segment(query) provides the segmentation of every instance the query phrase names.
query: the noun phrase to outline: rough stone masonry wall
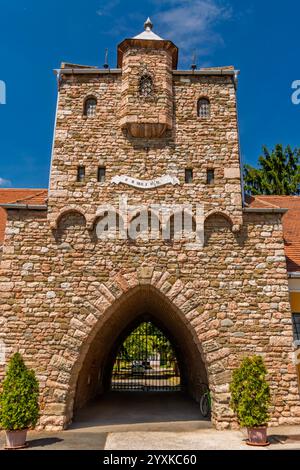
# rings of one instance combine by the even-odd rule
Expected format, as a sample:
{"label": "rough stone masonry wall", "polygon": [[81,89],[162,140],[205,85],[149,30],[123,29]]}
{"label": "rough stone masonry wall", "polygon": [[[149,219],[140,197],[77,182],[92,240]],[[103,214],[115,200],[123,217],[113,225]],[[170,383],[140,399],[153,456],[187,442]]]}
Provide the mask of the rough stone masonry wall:
{"label": "rough stone masonry wall", "polygon": [[[132,139],[123,133],[120,125],[122,76],[118,74],[106,74],[92,78],[84,76],[76,76],[64,80],[61,86],[60,92],[49,198],[49,220],[54,225],[60,212],[66,210],[70,206],[77,206],[84,213],[89,225],[94,221],[98,207],[104,203],[118,204],[119,196],[127,194],[129,204],[166,204],[203,203],[207,214],[214,210],[227,212],[236,226],[240,223],[242,213],[236,107],[236,97],[232,77],[174,76],[173,88],[174,102],[173,130],[163,138],[155,140]],[[180,180],[180,186],[167,186],[144,192],[125,186],[112,186],[111,179],[117,175],[126,175],[149,180],[166,174],[176,175]],[[94,94],[98,100],[96,116],[87,120],[82,114],[84,98]],[[211,99],[211,118],[202,120],[197,117],[197,101],[202,95]],[[77,165],[86,165],[86,182],[76,183]],[[97,183],[97,166],[106,166],[107,177],[105,183]],[[194,168],[194,183],[190,185],[184,183],[185,168]],[[215,184],[210,186],[206,185],[206,171],[212,167],[215,171]]]}
{"label": "rough stone masonry wall", "polygon": [[[122,122],[145,123],[163,123],[171,127],[173,118],[173,99],[172,58],[169,52],[163,50],[141,49],[143,50],[130,48],[124,55],[123,59],[122,78],[122,99],[120,105],[120,113],[122,117]],[[153,92],[152,96],[145,98],[139,96],[139,80],[145,73],[151,76],[153,83]]]}
{"label": "rough stone masonry wall", "polygon": [[[41,387],[41,426],[53,429],[65,426],[71,418],[78,376],[86,355],[96,336],[101,340],[101,330],[105,329],[132,290],[147,285],[167,302],[178,324],[190,334],[206,367],[214,402],[213,419],[218,428],[227,427],[235,421],[229,407],[229,383],[232,370],[244,354],[264,354],[269,371],[273,395],[272,423],[300,423],[299,396],[295,369],[292,363],[292,330],[281,223],[278,215],[244,215],[244,222],[239,232],[234,233],[224,217],[214,215],[206,219],[206,242],[203,249],[189,252],[184,243],[155,240],[147,243],[122,241],[101,242],[95,237],[94,226],[99,206],[106,202],[117,206],[119,196],[126,195],[131,204],[204,204],[206,216],[213,212],[222,212],[229,217],[234,225],[242,224],[242,216],[235,90],[232,77],[173,75],[173,129],[163,139],[142,141],[128,138],[120,126],[121,110],[122,74],[108,74],[62,77],[58,110],[48,207],[48,212],[10,211],[2,260],[0,281],[1,303],[1,337],[6,343],[8,356],[18,349],[24,354],[26,362],[37,371]],[[120,173],[147,180],[169,173],[178,176],[181,184],[143,191],[125,186],[112,186],[110,179]],[[211,101],[211,118],[203,121],[197,118],[197,100],[206,95]],[[82,116],[84,99],[94,94],[98,100],[96,117],[86,119]],[[77,165],[86,165],[86,179],[84,183],[76,183]],[[106,183],[97,183],[97,166],[107,166]],[[189,185],[184,183],[184,168],[194,168],[194,183]],[[215,185],[206,186],[206,171],[215,168]]]}
{"label": "rough stone masonry wall", "polygon": [[[41,426],[50,429],[62,428],[71,419],[77,379],[85,356],[93,342],[95,331],[100,334],[107,321],[112,321],[116,312],[114,308],[132,289],[150,284],[180,312],[182,321],[200,344],[214,400],[213,420],[218,428],[225,428],[235,423],[229,404],[229,384],[232,370],[243,356],[258,353],[264,356],[269,373],[272,392],[272,424],[300,423],[299,395],[295,367],[292,362],[292,330],[280,216],[275,214],[265,215],[245,214],[242,232],[233,234],[227,221],[220,216],[212,216],[206,222],[205,248],[197,252],[186,251],[180,242],[169,244],[154,240],[145,246],[141,240],[134,244],[122,241],[109,243],[96,240],[92,232],[86,228],[84,218],[77,214],[66,215],[61,221],[57,231],[50,230],[45,213],[20,211],[10,211],[1,269],[0,285],[1,299],[1,338],[5,341],[8,356],[18,349],[24,355],[26,362],[36,370],[41,388]],[[5,369],[1,365],[1,377]]]}

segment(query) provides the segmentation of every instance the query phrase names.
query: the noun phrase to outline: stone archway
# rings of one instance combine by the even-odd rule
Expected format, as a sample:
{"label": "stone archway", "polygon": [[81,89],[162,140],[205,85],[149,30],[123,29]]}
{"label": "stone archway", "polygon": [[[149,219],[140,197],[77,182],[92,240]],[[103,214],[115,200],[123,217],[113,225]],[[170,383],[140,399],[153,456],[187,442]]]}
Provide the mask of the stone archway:
{"label": "stone archway", "polygon": [[194,399],[199,400],[201,392],[201,384],[208,384],[207,375],[200,343],[193,338],[191,331],[183,322],[177,308],[160,292],[152,286],[144,285],[132,289],[122,297],[107,320],[98,331],[93,340],[86,355],[78,375],[78,379],[74,401],[74,409],[80,408],[97,395],[106,392],[109,388],[112,365],[115,358],[114,350],[119,346],[120,342],[133,323],[147,314],[165,331],[167,336],[171,337],[179,363],[186,389]]}
{"label": "stone archway", "polygon": [[[155,271],[153,267],[142,267],[137,272],[113,274],[107,282],[90,284],[86,297],[79,297],[69,288],[69,295],[73,305],[73,313],[66,332],[60,340],[60,352],[52,356],[49,366],[50,376],[48,393],[40,423],[43,428],[54,429],[66,428],[73,419],[74,407],[81,407],[91,396],[86,390],[78,394],[78,390],[84,390],[83,383],[88,381],[92,382],[91,370],[86,365],[92,366],[92,356],[105,365],[117,337],[131,321],[144,311],[150,309],[151,313],[162,322],[178,343],[185,368],[189,375],[187,379],[188,391],[195,399],[199,398],[198,383],[207,381],[213,397],[213,405],[212,422],[220,428],[228,425],[230,411],[228,405],[229,395],[228,384],[231,376],[229,367],[230,351],[228,347],[219,345],[215,338],[217,334],[214,321],[201,302],[199,292],[204,287],[200,281],[186,282],[173,276],[168,272]],[[99,383],[105,386],[104,374]],[[105,368],[99,367],[98,374],[102,374]],[[101,393],[101,385],[97,392]]]}

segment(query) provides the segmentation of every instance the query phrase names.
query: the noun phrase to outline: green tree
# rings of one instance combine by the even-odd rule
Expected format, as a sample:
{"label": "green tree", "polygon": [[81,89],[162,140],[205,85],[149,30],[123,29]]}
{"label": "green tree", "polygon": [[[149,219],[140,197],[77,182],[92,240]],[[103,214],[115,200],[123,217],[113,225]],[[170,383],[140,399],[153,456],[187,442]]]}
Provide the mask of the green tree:
{"label": "green tree", "polygon": [[155,325],[150,322],[143,322],[126,338],[120,349],[120,352],[126,361],[131,361],[138,358],[145,360],[157,353],[160,353],[169,362],[175,355],[173,348],[170,342]]}
{"label": "green tree", "polygon": [[253,195],[300,195],[300,149],[296,149],[292,150],[290,146],[286,146],[285,150],[281,144],[277,144],[270,154],[266,146],[263,147],[263,154],[259,158],[259,168],[255,168],[249,165],[244,165],[244,171],[245,193]]}
{"label": "green tree", "polygon": [[22,357],[19,353],[15,353],[9,361],[7,373],[2,385],[2,389],[0,395],[0,426],[6,430],[12,431],[17,430],[23,430],[35,425],[39,416],[39,406],[38,402],[39,390],[38,382],[35,376],[34,371],[27,368]]}
{"label": "green tree", "polygon": [[267,371],[261,356],[253,356],[243,360],[240,366],[233,372],[232,381],[230,385],[231,399],[231,407],[236,414],[240,425],[251,428],[266,425],[269,419],[270,389],[266,377]]}

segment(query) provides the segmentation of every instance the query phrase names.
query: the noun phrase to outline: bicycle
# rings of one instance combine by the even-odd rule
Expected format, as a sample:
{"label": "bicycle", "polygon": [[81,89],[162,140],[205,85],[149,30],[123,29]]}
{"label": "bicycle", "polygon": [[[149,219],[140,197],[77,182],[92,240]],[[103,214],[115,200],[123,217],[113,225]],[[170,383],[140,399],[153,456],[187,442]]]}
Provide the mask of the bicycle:
{"label": "bicycle", "polygon": [[211,412],[211,406],[212,404],[211,395],[207,385],[205,384],[201,384],[203,389],[206,390],[202,394],[200,398],[200,404],[199,402],[200,410],[200,411],[203,417],[205,418],[209,417],[209,416]]}

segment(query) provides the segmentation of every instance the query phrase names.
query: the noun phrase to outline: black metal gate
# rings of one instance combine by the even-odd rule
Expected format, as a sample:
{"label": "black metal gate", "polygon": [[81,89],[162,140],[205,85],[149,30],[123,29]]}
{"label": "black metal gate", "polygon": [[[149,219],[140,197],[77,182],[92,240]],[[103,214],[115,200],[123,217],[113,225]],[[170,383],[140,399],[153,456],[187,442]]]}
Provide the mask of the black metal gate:
{"label": "black metal gate", "polygon": [[180,373],[174,349],[170,341],[159,328],[149,321],[143,321],[136,329],[132,331],[119,348],[113,368],[111,382],[111,390],[118,391],[181,391],[181,385]]}

